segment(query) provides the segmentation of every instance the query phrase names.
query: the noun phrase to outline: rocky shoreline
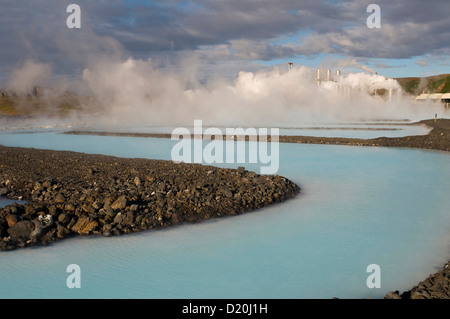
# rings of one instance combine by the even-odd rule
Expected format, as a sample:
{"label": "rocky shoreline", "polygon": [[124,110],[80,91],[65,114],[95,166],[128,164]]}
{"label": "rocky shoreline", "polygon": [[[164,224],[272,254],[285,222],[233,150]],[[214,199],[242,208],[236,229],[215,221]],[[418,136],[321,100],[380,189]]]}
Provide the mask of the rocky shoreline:
{"label": "rocky shoreline", "polygon": [[186,222],[198,222],[216,217],[236,215],[251,211],[292,198],[301,190],[298,186],[286,178],[276,175],[261,175],[245,170],[243,166],[236,169],[226,169],[196,164],[176,163],[169,161],[142,159],[130,159],[101,155],[95,155],[71,152],[18,148],[0,146],[0,195],[15,199],[27,199],[29,203],[21,205],[15,203],[0,210],[0,250],[6,251],[30,246],[45,245],[68,237],[91,235],[113,236],[150,229],[157,229]]}
{"label": "rocky shoreline", "polygon": [[371,139],[341,138],[309,137],[301,136],[286,136],[280,137],[280,142],[293,143],[322,144],[344,145],[357,146],[398,147],[425,149],[446,151],[450,151],[450,119],[439,119],[435,120],[425,120],[418,122],[412,123],[409,125],[425,125],[431,128],[431,131],[426,135],[420,135],[401,137],[382,137]]}
{"label": "rocky shoreline", "polygon": [[401,294],[397,291],[391,291],[383,298],[388,299],[450,299],[450,261],[448,261],[441,270],[431,275],[425,279],[409,290],[404,292]]}

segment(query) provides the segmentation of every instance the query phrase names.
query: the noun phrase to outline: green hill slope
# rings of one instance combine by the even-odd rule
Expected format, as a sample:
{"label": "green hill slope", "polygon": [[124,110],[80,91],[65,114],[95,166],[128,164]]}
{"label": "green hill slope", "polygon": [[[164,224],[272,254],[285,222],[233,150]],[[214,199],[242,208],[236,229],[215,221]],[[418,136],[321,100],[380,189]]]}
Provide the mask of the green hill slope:
{"label": "green hill slope", "polygon": [[398,78],[394,79],[397,80],[401,86],[404,92],[414,95],[422,94],[423,92],[428,93],[450,93],[450,74],[442,74],[426,77],[416,77]]}

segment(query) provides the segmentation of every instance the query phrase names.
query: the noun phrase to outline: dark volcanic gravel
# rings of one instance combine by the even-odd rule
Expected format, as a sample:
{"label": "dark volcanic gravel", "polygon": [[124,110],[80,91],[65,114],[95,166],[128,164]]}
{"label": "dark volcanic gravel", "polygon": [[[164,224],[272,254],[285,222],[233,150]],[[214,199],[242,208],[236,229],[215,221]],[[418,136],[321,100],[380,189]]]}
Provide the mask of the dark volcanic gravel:
{"label": "dark volcanic gravel", "polygon": [[215,217],[236,215],[286,200],[295,196],[300,191],[299,187],[287,179],[277,175],[261,175],[247,171],[242,167],[235,169],[226,169],[195,164],[176,163],[169,161],[142,159],[130,159],[70,152],[16,148],[0,146],[0,194],[12,198],[23,198],[30,202],[24,205],[13,204],[0,210],[0,250],[6,250],[37,245],[45,245],[57,240],[76,235],[97,235],[110,236],[164,227],[185,222],[197,222]]}
{"label": "dark volcanic gravel", "polygon": [[438,119],[437,121],[433,120],[424,120],[410,125],[415,125],[420,124],[428,126],[432,128],[429,134],[425,135],[410,136],[404,137],[382,137],[371,139],[343,138],[310,137],[304,136],[280,136],[280,142],[295,143],[324,144],[344,145],[363,146],[401,147],[439,150],[446,151],[450,151],[450,119]]}
{"label": "dark volcanic gravel", "polygon": [[385,297],[385,299],[450,299],[450,261],[448,261],[441,270],[436,273],[432,274],[427,278],[419,283],[410,290],[403,292],[400,296],[399,291],[389,292]]}

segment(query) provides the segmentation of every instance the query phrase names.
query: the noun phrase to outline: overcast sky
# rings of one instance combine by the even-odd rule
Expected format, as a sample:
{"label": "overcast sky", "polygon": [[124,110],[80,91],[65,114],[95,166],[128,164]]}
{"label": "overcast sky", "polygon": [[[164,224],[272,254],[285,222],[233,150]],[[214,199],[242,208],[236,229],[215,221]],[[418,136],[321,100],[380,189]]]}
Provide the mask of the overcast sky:
{"label": "overcast sky", "polygon": [[[171,0],[160,1],[126,0],[99,1],[85,0],[0,0],[0,80],[5,81],[14,68],[19,67],[27,60],[50,64],[54,75],[79,76],[82,70],[101,57],[146,59],[150,58],[160,63],[161,67],[171,68],[181,61],[191,61],[207,72],[221,73],[232,76],[240,70],[251,70],[291,62],[315,68],[323,64],[331,67],[355,60],[389,77],[424,76],[450,72],[450,1],[434,0],[429,1],[417,0],[371,1],[296,0],[195,0],[191,1]],[[72,3],[78,4],[81,9],[81,29],[69,29],[66,24],[67,16],[66,7]],[[365,11],[370,3],[377,3],[381,9],[381,28],[367,28],[366,21],[369,14]]]}

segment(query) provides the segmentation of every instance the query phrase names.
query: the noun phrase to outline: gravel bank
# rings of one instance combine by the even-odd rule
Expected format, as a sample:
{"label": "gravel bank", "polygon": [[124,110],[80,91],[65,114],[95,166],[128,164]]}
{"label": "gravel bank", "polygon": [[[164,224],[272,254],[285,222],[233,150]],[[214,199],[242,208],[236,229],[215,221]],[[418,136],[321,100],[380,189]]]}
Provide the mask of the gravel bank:
{"label": "gravel bank", "polygon": [[[426,135],[421,135],[402,137],[382,137],[371,139],[328,137],[296,136],[279,136],[279,142],[284,143],[319,144],[362,146],[401,147],[439,150],[446,151],[450,151],[450,119],[440,119],[436,120],[425,120],[409,124],[410,125],[426,125],[433,129]],[[85,135],[114,136],[145,137],[166,138],[171,138],[171,134],[143,133],[109,132],[87,131],[69,131],[64,134]],[[223,136],[224,141],[227,136]],[[234,140],[238,139],[235,135]],[[270,134],[267,138],[270,140]],[[247,135],[246,139],[249,140]]]}
{"label": "gravel bank", "polygon": [[251,211],[292,198],[300,191],[299,187],[287,179],[277,175],[263,176],[246,170],[242,167],[235,169],[223,169],[215,167],[181,163],[177,164],[171,161],[140,159],[127,159],[101,155],[93,155],[80,153],[5,147],[0,145],[0,194],[12,198],[22,198],[30,201],[26,205],[10,205],[0,210],[0,250],[11,250],[16,248],[47,244],[65,238],[78,235],[96,235],[111,236],[151,229],[156,229],[185,222],[198,222],[211,218],[236,215]]}
{"label": "gravel bank", "polygon": [[425,120],[410,124],[413,125],[425,125],[430,127],[433,129],[426,135],[421,135],[402,137],[394,137],[390,138],[386,137],[381,137],[373,139],[338,138],[313,137],[299,136],[280,136],[280,142],[293,143],[326,144],[342,145],[363,146],[399,147],[427,149],[450,151],[450,119],[438,119],[437,121],[433,120]]}
{"label": "gravel bank", "polygon": [[427,278],[419,283],[410,290],[406,291],[401,294],[397,291],[393,292],[389,292],[385,297],[385,299],[450,299],[450,261],[445,264],[441,270],[436,273],[432,274]]}

